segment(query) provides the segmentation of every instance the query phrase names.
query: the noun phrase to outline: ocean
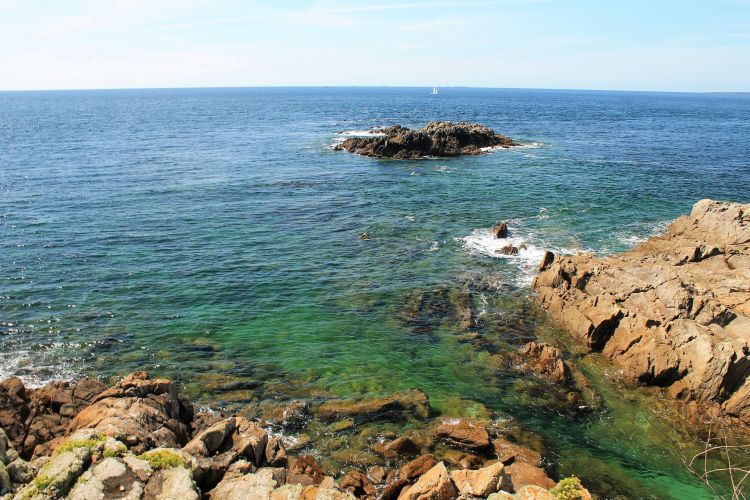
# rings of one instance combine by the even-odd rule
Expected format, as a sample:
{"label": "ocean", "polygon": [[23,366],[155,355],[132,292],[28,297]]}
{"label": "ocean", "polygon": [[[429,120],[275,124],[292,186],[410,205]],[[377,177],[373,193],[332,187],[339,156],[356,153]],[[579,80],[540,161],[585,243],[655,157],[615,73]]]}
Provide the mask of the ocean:
{"label": "ocean", "polygon": [[[602,255],[623,251],[656,233],[702,198],[750,202],[750,95],[446,88],[432,96],[427,88],[240,88],[29,92],[0,92],[0,378],[16,375],[33,385],[88,375],[117,376],[139,369],[176,379],[202,404],[236,408],[248,402],[234,391],[220,392],[226,381],[272,380],[344,397],[380,395],[416,387],[426,392],[437,415],[491,411],[494,419],[515,421],[544,438],[559,474],[575,473],[603,494],[663,498],[709,498],[708,493],[684,472],[673,449],[657,435],[640,392],[619,387],[606,362],[577,353],[605,399],[601,411],[572,417],[550,407],[522,378],[492,369],[488,356],[540,336],[561,339],[534,305],[530,282],[545,250],[563,253],[590,251]],[[525,144],[521,147],[461,158],[397,161],[360,157],[331,149],[341,138],[387,124],[420,127],[432,120],[475,121]],[[479,328],[495,343],[485,349],[461,340],[464,333],[449,312],[462,290],[469,297]],[[504,256],[488,229],[507,221],[513,243],[527,245],[518,255]]]}

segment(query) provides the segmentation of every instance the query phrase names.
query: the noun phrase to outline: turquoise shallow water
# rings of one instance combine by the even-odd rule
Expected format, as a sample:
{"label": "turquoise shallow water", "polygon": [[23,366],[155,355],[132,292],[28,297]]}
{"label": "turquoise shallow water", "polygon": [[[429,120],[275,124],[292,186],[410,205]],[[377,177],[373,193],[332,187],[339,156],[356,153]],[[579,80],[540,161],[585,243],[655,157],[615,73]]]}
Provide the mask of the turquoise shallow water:
{"label": "turquoise shallow water", "polygon": [[[645,437],[641,406],[616,393],[609,394],[607,411],[582,419],[563,416],[523,392],[517,380],[491,373],[486,352],[457,341],[457,325],[438,307],[426,308],[417,323],[405,311],[426,294],[440,304],[446,290],[468,290],[484,331],[500,345],[513,346],[536,336],[540,319],[527,297],[531,273],[543,250],[613,252],[623,250],[654,233],[702,197],[749,202],[750,155],[750,95],[444,89],[437,97],[422,89],[207,89],[172,90],[0,93],[0,376],[19,375],[33,383],[88,374],[119,375],[142,368],[173,377],[199,392],[207,376],[222,374],[308,383],[343,396],[380,394],[417,386],[426,391],[437,411],[449,413],[458,399],[478,401],[502,415],[512,416],[547,437],[563,472],[587,467],[582,476],[612,477],[612,491],[631,490],[635,496],[698,498],[706,494],[682,473],[667,445]],[[341,132],[397,123],[415,127],[436,119],[475,121],[524,142],[527,147],[475,157],[418,161],[382,161],[330,150]],[[509,221],[513,238],[529,247],[516,258],[501,258],[485,231],[499,220]],[[373,239],[360,241],[362,231]]]}

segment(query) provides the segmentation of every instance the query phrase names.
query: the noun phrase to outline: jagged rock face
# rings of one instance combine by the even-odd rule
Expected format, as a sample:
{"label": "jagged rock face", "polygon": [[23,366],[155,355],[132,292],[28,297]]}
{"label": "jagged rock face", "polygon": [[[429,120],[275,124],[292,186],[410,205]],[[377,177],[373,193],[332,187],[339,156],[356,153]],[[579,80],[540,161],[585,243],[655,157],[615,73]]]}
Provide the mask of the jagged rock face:
{"label": "jagged rock face", "polygon": [[431,122],[421,129],[413,130],[399,126],[385,128],[377,130],[383,135],[374,137],[355,137],[347,139],[336,146],[335,150],[344,150],[360,155],[383,158],[406,159],[415,159],[427,157],[449,157],[463,155],[477,155],[484,152],[483,148],[501,147],[506,148],[519,145],[509,138],[496,133],[491,129],[477,124],[444,122]]}
{"label": "jagged rock face", "polygon": [[544,268],[533,284],[542,304],[570,333],[623,366],[623,376],[640,383],[667,387],[673,396],[684,399],[718,403],[726,413],[750,421],[750,255],[750,205],[702,200],[695,204],[690,215],[676,220],[663,235],[655,237],[625,253],[601,259],[588,254],[556,258]]}
{"label": "jagged rock face", "polygon": [[8,431],[8,436],[24,458],[32,458],[47,454],[51,451],[56,439],[63,436],[70,421],[77,413],[90,404],[97,395],[107,388],[104,384],[94,379],[86,378],[73,383],[65,382],[52,382],[39,389],[26,389],[19,378],[11,378],[0,382],[0,426]]}
{"label": "jagged rock face", "polygon": [[89,428],[95,429],[104,434],[122,441],[137,452],[142,452],[152,447],[163,446],[176,448],[186,444],[193,415],[192,406],[180,398],[176,387],[171,381],[163,379],[150,380],[146,372],[136,372],[126,377],[115,385],[98,395],[90,405],[75,416],[69,425],[68,432],[72,432],[78,429]]}

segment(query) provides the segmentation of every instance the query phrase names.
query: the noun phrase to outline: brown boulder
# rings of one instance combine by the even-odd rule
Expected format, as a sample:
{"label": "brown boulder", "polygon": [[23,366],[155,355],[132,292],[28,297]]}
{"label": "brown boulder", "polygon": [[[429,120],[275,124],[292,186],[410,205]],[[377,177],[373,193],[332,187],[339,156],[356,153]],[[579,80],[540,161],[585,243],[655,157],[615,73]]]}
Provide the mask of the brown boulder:
{"label": "brown boulder", "polygon": [[141,453],[149,449],[161,446],[172,448],[179,448],[187,442],[190,421],[192,420],[192,408],[179,398],[176,386],[171,381],[164,379],[151,380],[146,372],[135,372],[95,397],[91,405],[81,411],[69,424],[67,434],[79,429],[91,428],[123,442],[135,453]]}
{"label": "brown boulder", "polygon": [[341,479],[340,486],[342,489],[351,493],[358,498],[363,498],[374,499],[376,495],[376,491],[368,477],[364,474],[357,471],[350,471]]}
{"label": "brown boulder", "polygon": [[547,476],[546,472],[542,469],[529,463],[519,461],[507,466],[505,470],[507,475],[510,476],[510,481],[514,490],[517,491],[522,487],[526,485],[532,485],[539,486],[545,489],[549,489],[554,487],[556,483]]}
{"label": "brown boulder", "polygon": [[430,454],[425,454],[403,465],[399,470],[399,478],[410,481],[424,474],[438,463],[438,462],[434,455]]}
{"label": "brown boulder", "polygon": [[453,500],[459,495],[452,481],[444,464],[440,462],[419,478],[415,484],[402,490],[398,498],[400,500]]}
{"label": "brown boulder", "polygon": [[498,462],[478,470],[456,470],[451,472],[450,476],[459,491],[462,495],[478,497],[485,497],[498,491],[501,487],[504,469],[504,465]]}
{"label": "brown boulder", "polygon": [[512,245],[507,245],[503,247],[502,247],[500,251],[504,254],[507,255],[514,255],[518,254],[519,250],[519,248]]}
{"label": "brown boulder", "polygon": [[541,466],[541,454],[535,451],[511,442],[503,438],[499,438],[492,441],[495,452],[499,461],[507,465],[517,462],[522,462],[537,466]]}
{"label": "brown boulder", "polygon": [[480,451],[487,449],[490,445],[490,438],[484,423],[477,421],[471,421],[463,419],[443,419],[434,429],[434,433],[436,437],[452,445],[471,450]]}
{"label": "brown boulder", "polygon": [[313,485],[319,485],[326,477],[325,473],[312,456],[308,455],[303,455],[294,462],[290,468],[287,477],[287,484],[299,484],[304,486]]}
{"label": "brown boulder", "polygon": [[56,440],[64,435],[70,420],[81,410],[90,404],[96,395],[107,387],[96,379],[82,379],[76,382],[52,382],[39,389],[25,389],[20,379],[12,378],[0,383],[0,427],[5,429],[23,458],[33,458],[50,453]]}
{"label": "brown boulder", "polygon": [[387,458],[395,458],[401,456],[405,457],[417,455],[420,451],[419,446],[410,439],[403,436],[387,443],[379,443],[372,447],[373,449]]}
{"label": "brown boulder", "polygon": [[508,234],[508,229],[506,223],[502,223],[492,228],[492,232],[493,236],[497,239],[506,238]]}
{"label": "brown boulder", "polygon": [[571,378],[570,368],[565,362],[562,357],[562,353],[559,349],[543,343],[529,342],[515,353],[515,364],[517,369],[524,372],[531,372],[549,379],[553,382],[560,384],[566,384],[570,382]]}

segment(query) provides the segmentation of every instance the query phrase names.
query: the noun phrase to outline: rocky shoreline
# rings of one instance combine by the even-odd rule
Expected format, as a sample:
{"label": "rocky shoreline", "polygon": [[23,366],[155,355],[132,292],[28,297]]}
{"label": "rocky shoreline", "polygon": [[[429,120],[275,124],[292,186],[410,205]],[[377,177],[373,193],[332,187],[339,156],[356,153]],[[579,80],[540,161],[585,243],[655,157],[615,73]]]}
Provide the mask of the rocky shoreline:
{"label": "rocky shoreline", "polygon": [[413,130],[399,125],[372,130],[373,136],[347,138],[333,148],[346,151],[354,154],[379,158],[406,159],[418,159],[430,157],[450,157],[462,155],[478,155],[494,148],[507,148],[521,145],[507,137],[503,136],[484,126],[469,123],[431,122],[421,129]]}
{"label": "rocky shoreline", "polygon": [[[328,399],[313,408],[301,401],[284,401],[262,416],[226,416],[218,412],[198,412],[179,392],[173,381],[151,378],[144,372],[135,372],[109,387],[95,379],[83,379],[73,383],[56,382],[39,389],[27,389],[16,377],[0,382],[0,494],[2,500],[55,498],[88,499],[114,498],[145,499],[344,499],[348,498],[383,499],[515,499],[591,498],[575,477],[556,482],[544,471],[542,454],[517,443],[490,422],[477,419],[449,418],[429,419],[431,411],[428,398],[418,390],[377,399],[353,400]],[[371,453],[379,460],[338,471],[326,471],[311,454],[296,455],[286,446],[283,431],[310,419],[331,422],[330,432],[344,434],[357,422],[407,417],[428,421],[428,431],[400,436],[386,433],[371,437]],[[556,353],[536,344],[527,348],[526,359],[538,359],[535,365],[524,368],[555,377],[567,377],[565,366]]]}
{"label": "rocky shoreline", "polygon": [[679,217],[661,234],[624,253],[601,258],[588,254],[561,256],[546,255],[533,284],[542,305],[570,334],[584,343],[590,351],[599,352],[620,366],[622,379],[640,384],[662,387],[673,397],[700,406],[699,411],[714,411],[750,424],[750,205],[703,200],[695,204],[689,216]]}

